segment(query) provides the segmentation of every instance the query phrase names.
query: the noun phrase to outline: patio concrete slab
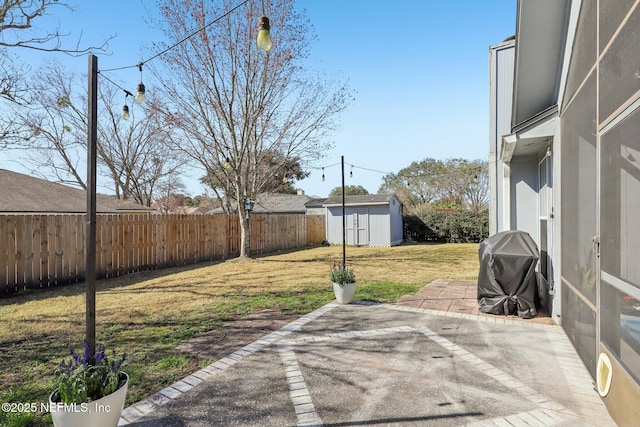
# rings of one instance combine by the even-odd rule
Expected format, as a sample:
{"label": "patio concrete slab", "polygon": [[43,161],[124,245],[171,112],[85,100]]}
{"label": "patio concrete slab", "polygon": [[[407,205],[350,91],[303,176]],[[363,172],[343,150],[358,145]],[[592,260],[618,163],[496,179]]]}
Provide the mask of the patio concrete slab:
{"label": "patio concrete slab", "polygon": [[615,426],[593,387],[590,377],[560,327],[532,322],[398,305],[355,304],[343,305],[331,303],[269,334],[190,376],[199,381],[184,381],[125,409],[120,425],[139,426],[345,426],[378,425],[401,426],[573,426]]}

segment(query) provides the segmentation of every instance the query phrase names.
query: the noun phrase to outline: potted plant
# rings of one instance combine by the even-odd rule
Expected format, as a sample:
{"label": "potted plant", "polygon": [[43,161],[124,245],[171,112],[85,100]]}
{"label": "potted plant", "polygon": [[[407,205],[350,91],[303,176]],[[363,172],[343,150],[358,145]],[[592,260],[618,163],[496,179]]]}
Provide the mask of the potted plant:
{"label": "potted plant", "polygon": [[128,375],[120,369],[126,357],[125,353],[117,361],[113,351],[113,361],[107,358],[104,345],[99,345],[92,359],[88,345],[85,341],[83,356],[78,355],[72,348],[70,352],[72,358],[68,363],[63,360],[58,366],[54,382],[57,388],[49,397],[49,407],[53,421],[55,427],[117,427],[124,406],[128,385]]}
{"label": "potted plant", "polygon": [[330,271],[330,278],[333,284],[333,289],[337,302],[341,304],[348,304],[352,302],[355,294],[356,284],[355,273],[353,269],[348,267],[344,264],[334,262]]}

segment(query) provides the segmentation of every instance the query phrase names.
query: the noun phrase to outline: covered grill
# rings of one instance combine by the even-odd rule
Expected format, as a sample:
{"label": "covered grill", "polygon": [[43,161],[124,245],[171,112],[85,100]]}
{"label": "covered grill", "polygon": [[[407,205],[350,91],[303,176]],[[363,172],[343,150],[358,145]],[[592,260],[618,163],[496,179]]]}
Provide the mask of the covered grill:
{"label": "covered grill", "polygon": [[496,314],[515,314],[523,318],[531,318],[537,315],[537,306],[539,299],[537,293],[537,279],[535,270],[539,257],[539,253],[536,244],[528,233],[521,231],[505,231],[491,236],[480,244],[479,251],[480,268],[479,272],[477,297],[481,312]]}

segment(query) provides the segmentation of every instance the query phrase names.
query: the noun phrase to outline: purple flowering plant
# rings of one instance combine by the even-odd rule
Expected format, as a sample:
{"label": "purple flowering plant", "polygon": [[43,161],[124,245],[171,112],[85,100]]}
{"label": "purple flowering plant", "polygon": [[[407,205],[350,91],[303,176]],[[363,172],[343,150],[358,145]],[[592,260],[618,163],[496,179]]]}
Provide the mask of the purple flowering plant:
{"label": "purple flowering plant", "polygon": [[354,269],[347,266],[346,264],[334,262],[331,268],[330,273],[330,278],[332,282],[342,286],[349,283],[354,283],[356,282]]}
{"label": "purple flowering plant", "polygon": [[91,362],[89,345],[85,342],[82,357],[71,348],[69,353],[72,357],[68,362],[62,361],[58,366],[54,381],[57,388],[57,394],[59,401],[68,404],[74,403],[79,404],[99,399],[114,392],[126,381],[126,376],[119,370],[127,357],[124,353],[118,360],[114,351],[112,351],[113,356],[111,361],[107,358],[104,345],[99,345]]}

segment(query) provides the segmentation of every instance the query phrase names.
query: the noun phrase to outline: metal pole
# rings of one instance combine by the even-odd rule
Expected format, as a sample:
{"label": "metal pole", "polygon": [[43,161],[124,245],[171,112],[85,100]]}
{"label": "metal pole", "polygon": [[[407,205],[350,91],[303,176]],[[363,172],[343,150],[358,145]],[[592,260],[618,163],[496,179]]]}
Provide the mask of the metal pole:
{"label": "metal pole", "polygon": [[98,58],[94,55],[89,55],[88,86],[88,128],[87,163],[87,210],[85,228],[85,257],[86,279],[86,342],[89,348],[92,363],[95,352],[96,297],[96,170],[97,132],[97,92]]}
{"label": "metal pole", "polygon": [[345,203],[345,199],[344,166],[344,156],[341,156],[342,180],[342,224],[343,246],[343,257],[342,262],[343,268],[346,268],[346,226]]}

